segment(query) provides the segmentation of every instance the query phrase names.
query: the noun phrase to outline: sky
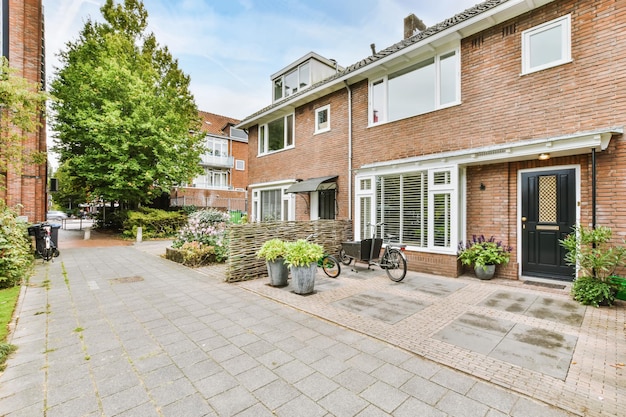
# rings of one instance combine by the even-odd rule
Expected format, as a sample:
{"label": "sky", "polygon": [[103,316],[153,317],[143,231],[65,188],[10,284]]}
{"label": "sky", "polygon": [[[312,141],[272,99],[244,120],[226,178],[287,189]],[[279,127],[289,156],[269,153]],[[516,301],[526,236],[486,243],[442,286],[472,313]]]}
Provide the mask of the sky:
{"label": "sky", "polygon": [[[272,103],[270,76],[312,51],[328,59],[335,59],[340,66],[347,67],[370,55],[372,42],[379,51],[403,39],[403,19],[412,12],[428,26],[434,25],[480,2],[480,0],[201,0],[142,0],[148,13],[148,31],[153,32],[161,46],[167,46],[181,68],[191,79],[190,89],[200,110],[241,120]],[[48,85],[59,66],[58,53],[66,48],[67,41],[75,41],[87,20],[102,21],[100,9],[106,0],[43,0],[46,32],[46,59]]]}

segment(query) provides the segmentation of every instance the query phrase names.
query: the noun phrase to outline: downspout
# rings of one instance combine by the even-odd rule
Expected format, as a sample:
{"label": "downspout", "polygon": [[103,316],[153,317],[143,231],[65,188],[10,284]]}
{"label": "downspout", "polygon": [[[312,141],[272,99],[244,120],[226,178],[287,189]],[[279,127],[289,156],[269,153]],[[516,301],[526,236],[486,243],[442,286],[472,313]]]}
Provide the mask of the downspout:
{"label": "downspout", "polygon": [[[596,230],[596,152],[595,148],[592,148],[592,230]],[[593,277],[597,277],[596,271],[595,266],[592,270]],[[594,249],[596,248],[596,244],[595,240],[592,244],[592,248]]]}
{"label": "downspout", "polygon": [[352,221],[352,165],[353,161],[352,152],[352,92],[347,80],[344,80],[345,85],[348,93],[348,220]]}
{"label": "downspout", "polygon": [[[596,190],[597,192],[596,185],[596,152],[595,148],[592,148],[592,186],[592,229],[596,229]],[[594,245],[595,248],[595,242]]]}

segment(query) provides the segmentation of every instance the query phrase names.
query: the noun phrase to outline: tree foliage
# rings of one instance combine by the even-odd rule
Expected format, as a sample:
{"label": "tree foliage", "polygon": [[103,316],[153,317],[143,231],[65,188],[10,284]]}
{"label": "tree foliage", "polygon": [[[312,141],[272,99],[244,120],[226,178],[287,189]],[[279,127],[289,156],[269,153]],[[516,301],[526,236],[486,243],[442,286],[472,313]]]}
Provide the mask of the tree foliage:
{"label": "tree foliage", "polygon": [[65,209],[71,207],[76,207],[81,203],[86,203],[93,200],[86,190],[81,185],[77,178],[73,177],[68,167],[68,162],[65,162],[57,169],[54,175],[58,182],[58,187],[56,192],[51,193],[52,199],[55,204]]}
{"label": "tree foliage", "polygon": [[200,171],[199,162],[203,140],[199,130],[198,111],[189,88],[189,77],[184,74],[166,47],[160,47],[152,33],[146,33],[148,14],[141,0],[125,0],[123,5],[107,0],[101,9],[105,23],[87,21],[77,41],[68,43],[60,55],[62,66],[57,72],[51,86],[51,92],[59,100],[53,104],[54,118],[52,125],[57,134],[54,150],[60,155],[60,162],[67,162],[67,170],[76,185],[90,193],[108,200],[126,201],[132,204],[147,202],[181,182],[188,181]]}
{"label": "tree foliage", "polygon": [[48,97],[46,93],[41,91],[39,84],[31,82],[15,74],[15,70],[10,67],[6,58],[0,56],[0,189],[5,186],[5,174],[10,168],[20,174],[23,164],[43,164],[46,160],[46,153],[26,148],[23,141],[25,133],[35,132],[41,126],[39,116],[45,109],[45,103]]}

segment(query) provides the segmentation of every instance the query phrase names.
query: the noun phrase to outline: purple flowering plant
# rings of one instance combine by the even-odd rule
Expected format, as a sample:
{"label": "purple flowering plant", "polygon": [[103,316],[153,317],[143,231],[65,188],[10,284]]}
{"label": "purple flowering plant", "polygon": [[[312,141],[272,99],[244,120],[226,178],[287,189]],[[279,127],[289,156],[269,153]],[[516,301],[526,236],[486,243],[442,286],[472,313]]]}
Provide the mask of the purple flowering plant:
{"label": "purple flowering plant", "polygon": [[458,252],[458,258],[462,264],[470,266],[481,267],[486,270],[486,265],[491,265],[508,264],[512,247],[503,245],[501,241],[496,241],[494,235],[487,239],[482,235],[473,235],[471,240],[459,243]]}
{"label": "purple flowering plant", "polygon": [[181,229],[172,244],[172,248],[183,248],[185,243],[196,242],[200,246],[213,246],[217,262],[222,262],[226,260],[228,256],[228,250],[227,227],[230,221],[230,217],[227,213],[214,209],[206,209],[197,211],[189,215],[187,225]]}

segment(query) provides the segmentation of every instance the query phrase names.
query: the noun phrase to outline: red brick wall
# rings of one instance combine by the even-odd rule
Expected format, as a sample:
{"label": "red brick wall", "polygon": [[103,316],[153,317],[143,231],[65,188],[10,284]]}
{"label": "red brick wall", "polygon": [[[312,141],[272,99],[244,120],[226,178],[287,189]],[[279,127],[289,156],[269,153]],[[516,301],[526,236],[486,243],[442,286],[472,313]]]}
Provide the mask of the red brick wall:
{"label": "red brick wall", "polygon": [[[12,67],[17,69],[17,75],[21,76],[32,82],[41,83],[42,51],[41,47],[42,29],[42,9],[41,0],[9,0],[9,62]],[[6,190],[0,190],[0,198],[4,198],[8,206],[21,205],[20,214],[28,217],[28,221],[39,221],[44,220],[47,207],[46,200],[46,165],[27,165],[22,168],[21,174],[12,169],[7,172],[6,181]],[[43,126],[38,132],[24,135],[23,144],[25,152],[40,151],[46,151],[46,138],[45,129]]]}
{"label": "red brick wall", "polygon": [[[249,130],[249,159],[250,163],[249,182],[254,183],[293,179],[306,179],[325,176],[338,175],[337,185],[338,189],[337,198],[338,211],[336,215],[336,219],[348,219],[347,191],[348,187],[348,120],[347,93],[345,89],[296,109],[295,114],[295,148],[286,150],[263,156],[258,157],[258,129],[255,127]],[[330,103],[330,131],[314,135],[315,110]],[[309,220],[309,215],[306,211],[306,204],[303,197],[296,197],[296,220]]]}
{"label": "red brick wall", "polygon": [[[626,125],[626,0],[564,0],[551,3],[539,9],[493,27],[461,41],[462,84],[461,105],[374,127],[368,127],[368,81],[353,84],[353,114],[354,168],[370,163],[531,139],[545,138]],[[340,173],[340,216],[345,219],[347,126],[336,132],[338,118],[347,116],[347,111],[337,112],[345,108],[347,97],[344,90],[296,110],[296,149],[256,159],[256,130],[250,132],[251,183],[271,181],[283,178],[305,178]],[[520,169],[576,164],[581,164],[581,224],[591,223],[591,157],[585,154],[573,157],[469,167],[467,171],[467,234],[477,233],[492,234],[515,248],[510,266],[498,269],[498,276],[517,279],[517,176]],[[521,75],[521,47],[522,31],[571,12],[573,62],[531,74]],[[620,239],[626,236],[626,147],[622,135],[612,138],[609,149],[597,154],[598,177],[598,224],[611,226]],[[462,271],[454,256],[411,252],[408,263],[411,269],[453,276]],[[312,134],[315,107],[327,104],[330,98],[332,133],[320,140]],[[337,152],[325,160],[329,142]],[[479,189],[481,181],[486,185],[485,192]],[[480,36],[481,42],[471,42]]]}
{"label": "red brick wall", "polygon": [[232,141],[232,155],[235,161],[238,160],[243,160],[245,169],[242,171],[235,169],[236,163],[231,171],[232,176],[231,181],[233,188],[238,188],[245,189],[248,184],[248,174],[249,170],[248,159],[248,144],[243,142]]}

